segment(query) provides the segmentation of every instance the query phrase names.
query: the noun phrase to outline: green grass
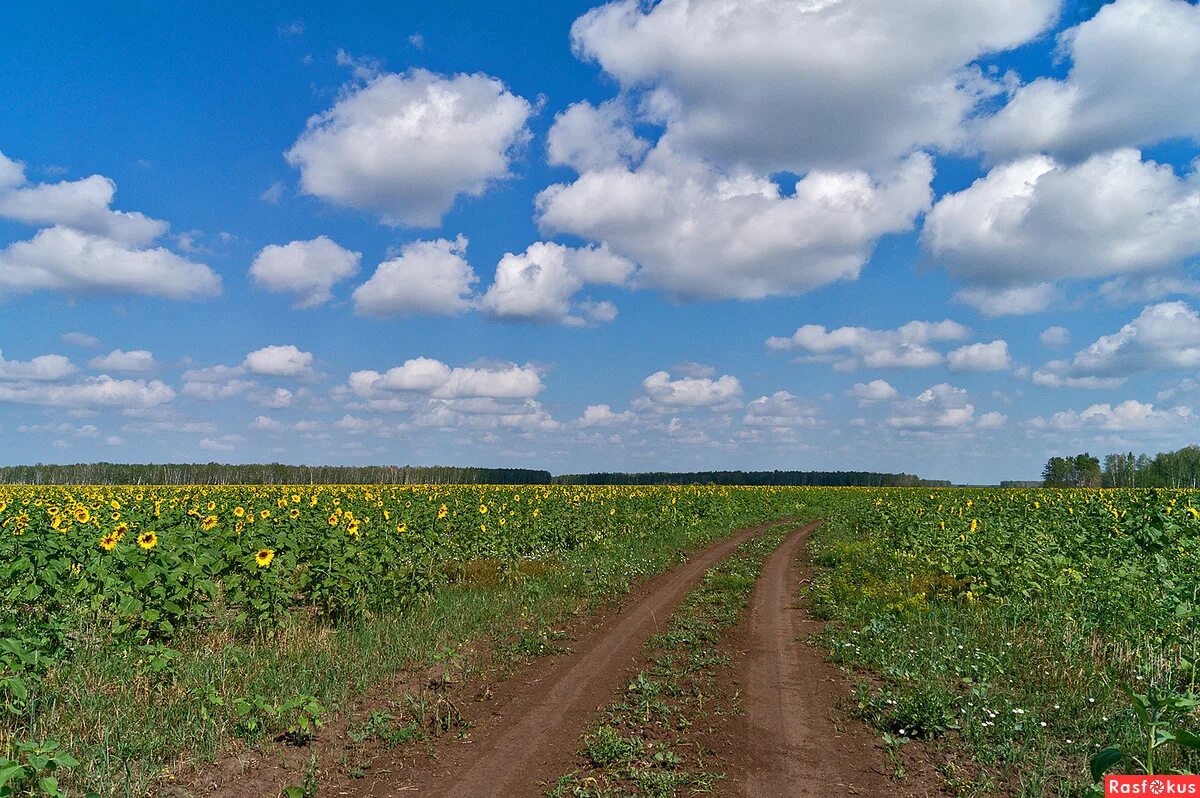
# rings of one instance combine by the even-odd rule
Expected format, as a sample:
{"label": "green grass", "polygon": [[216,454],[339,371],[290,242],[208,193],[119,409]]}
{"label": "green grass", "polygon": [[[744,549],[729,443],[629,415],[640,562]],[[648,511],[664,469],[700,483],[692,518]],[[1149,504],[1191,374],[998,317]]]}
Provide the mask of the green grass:
{"label": "green grass", "polygon": [[[437,591],[425,605],[406,612],[380,614],[332,626],[292,617],[270,638],[205,637],[175,642],[176,651],[154,661],[155,653],[124,647],[82,646],[47,674],[27,737],[58,740],[82,761],[69,776],[73,789],[93,791],[104,798],[155,795],[167,772],[176,773],[219,757],[240,735],[250,744],[263,743],[296,723],[303,710],[294,706],[297,697],[310,698],[333,713],[393,674],[418,673],[442,663],[469,676],[480,651],[497,649],[500,656],[515,657],[548,653],[558,647],[553,631],[576,613],[591,610],[626,593],[631,586],[683,559],[687,553],[782,508],[762,506],[759,517],[740,517],[721,524],[656,530],[562,553],[530,573],[497,580],[471,577]],[[262,727],[250,731],[236,710],[239,702],[268,707]]]}
{"label": "green grass", "polygon": [[795,526],[777,527],[739,545],[729,557],[712,568],[669,618],[666,628],[647,642],[650,665],[631,678],[619,698],[605,710],[603,720],[581,738],[579,767],[561,777],[547,795],[553,798],[623,798],[630,795],[651,798],[714,792],[723,776],[694,738],[693,731],[714,722],[725,723],[716,713],[727,713],[736,705],[737,695],[723,695],[717,681],[718,672],[732,665],[719,647],[723,633],[738,622],[747,607],[763,562]]}
{"label": "green grass", "polygon": [[[811,550],[820,567],[808,592],[816,612],[828,622],[825,640],[835,661],[859,676],[857,713],[878,729],[895,756],[914,738],[950,757],[941,772],[954,795],[971,796],[1067,797],[1087,794],[1092,781],[1088,768],[1090,757],[1111,744],[1132,752],[1144,749],[1141,727],[1121,684],[1142,691],[1152,684],[1187,690],[1178,680],[1182,639],[1161,636],[1158,617],[1139,607],[1104,624],[1091,619],[1096,609],[1124,599],[1079,578],[1053,590],[1020,590],[1035,580],[1023,576],[1007,594],[974,597],[961,588],[975,576],[963,565],[895,545],[887,520],[872,512],[866,495],[858,508],[848,506],[813,535]],[[1103,574],[1121,568],[1132,579],[1127,592],[1155,593],[1134,553],[1107,551],[1097,542],[1095,555],[1070,554],[1063,548],[1029,546],[1027,540],[1047,527],[1030,521],[1001,529],[981,512],[981,522],[990,526],[995,557],[1013,557],[1027,546],[1029,557],[1066,559],[1063,569]],[[1195,772],[1196,755],[1164,750],[1161,765]],[[1197,728],[1196,716],[1175,718],[1181,725]],[[1047,568],[1046,580],[1058,576]],[[909,523],[902,515],[893,524]],[[1178,617],[1185,632],[1187,617]]]}

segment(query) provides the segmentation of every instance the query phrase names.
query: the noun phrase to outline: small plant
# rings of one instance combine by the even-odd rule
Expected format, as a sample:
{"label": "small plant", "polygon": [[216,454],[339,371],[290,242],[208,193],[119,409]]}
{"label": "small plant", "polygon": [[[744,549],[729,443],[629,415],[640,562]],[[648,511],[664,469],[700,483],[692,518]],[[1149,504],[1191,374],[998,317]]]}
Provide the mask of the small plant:
{"label": "small plant", "polygon": [[1200,751],[1200,736],[1177,725],[1178,719],[1200,705],[1200,699],[1193,693],[1178,693],[1151,687],[1144,694],[1134,692],[1128,685],[1121,685],[1132,705],[1144,740],[1144,750],[1138,755],[1113,747],[1105,748],[1090,759],[1090,770],[1094,782],[1099,782],[1107,771],[1123,762],[1147,775],[1173,772],[1169,769],[1159,769],[1159,749],[1171,745],[1191,751]]}
{"label": "small plant", "polygon": [[48,798],[66,798],[66,793],[60,789],[56,772],[75,767],[80,763],[67,752],[61,751],[59,743],[52,741],[38,742],[15,742],[19,757],[13,761],[0,756],[0,798],[21,795],[33,795]]}

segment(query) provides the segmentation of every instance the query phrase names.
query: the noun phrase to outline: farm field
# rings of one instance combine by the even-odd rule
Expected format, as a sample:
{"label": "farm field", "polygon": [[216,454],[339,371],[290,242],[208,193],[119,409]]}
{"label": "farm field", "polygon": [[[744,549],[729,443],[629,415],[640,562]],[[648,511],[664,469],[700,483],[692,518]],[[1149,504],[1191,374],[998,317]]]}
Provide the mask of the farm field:
{"label": "farm field", "polygon": [[[1200,614],[1200,495],[1197,491],[507,486],[0,487],[0,624],[1,776],[17,795],[189,795],[210,763],[238,750],[303,752],[359,698],[396,675],[450,667],[463,678],[493,678],[486,659],[520,686],[525,660],[569,660],[563,630],[590,613],[611,609],[626,592],[698,551],[693,577],[728,602],[704,643],[710,646],[742,620],[757,573],[773,545],[792,540],[778,573],[795,566],[804,546],[778,532],[762,535],[752,558],[723,578],[717,565],[732,552],[731,531],[772,519],[826,520],[806,537],[811,579],[800,596],[826,629],[814,642],[849,673],[855,688],[841,703],[870,727],[879,769],[899,786],[932,777],[952,795],[1081,796],[1091,782],[1090,765],[1123,773],[1196,768],[1193,709]],[[345,721],[347,738],[430,748],[428,720],[379,711],[366,720]],[[294,780],[301,796],[332,780],[361,778],[351,763],[315,763]],[[674,754],[645,762],[624,761],[621,778],[675,768]],[[579,727],[582,764],[597,734],[615,734],[596,717]],[[625,718],[618,749],[637,752],[647,731]],[[654,794],[686,794],[709,778],[645,780],[668,787]],[[720,683],[723,653],[705,648],[704,664]],[[687,591],[677,569],[671,603]],[[655,626],[674,610],[661,605]],[[722,795],[719,772],[709,788]]]}

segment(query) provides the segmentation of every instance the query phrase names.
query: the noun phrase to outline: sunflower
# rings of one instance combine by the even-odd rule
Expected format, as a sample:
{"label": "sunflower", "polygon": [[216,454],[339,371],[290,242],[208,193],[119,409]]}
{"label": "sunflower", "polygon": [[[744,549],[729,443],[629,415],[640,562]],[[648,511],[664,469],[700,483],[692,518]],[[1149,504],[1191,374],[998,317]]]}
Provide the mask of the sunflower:
{"label": "sunflower", "polygon": [[328,518],[328,525],[332,527],[337,526],[339,522],[339,517],[335,514],[331,514]]}
{"label": "sunflower", "polygon": [[158,538],[156,532],[152,531],[147,531],[137,535],[137,545],[141,548],[148,551],[156,547],[158,542]]}
{"label": "sunflower", "polygon": [[488,512],[488,507],[484,504],[480,504],[479,508],[479,512],[482,516],[482,514],[487,514]]}
{"label": "sunflower", "polygon": [[85,524],[91,521],[91,514],[87,507],[79,506],[74,509],[73,514],[77,523]]}
{"label": "sunflower", "polygon": [[115,531],[106,534],[101,538],[100,543],[101,548],[106,551],[112,551],[116,546],[120,539]]}
{"label": "sunflower", "polygon": [[292,508],[289,512],[289,517],[293,519],[297,519],[300,515],[300,511],[296,508]]}
{"label": "sunflower", "polygon": [[396,531],[402,534],[406,532],[408,528],[406,522],[402,522],[396,526]]}
{"label": "sunflower", "polygon": [[268,509],[262,509],[259,514],[261,518],[265,520],[271,516],[271,511]]}
{"label": "sunflower", "polygon": [[111,533],[116,536],[117,540],[119,540],[123,538],[129,530],[129,525],[122,523],[115,526]]}
{"label": "sunflower", "polygon": [[442,503],[439,509],[437,518],[440,520],[444,519],[448,514],[448,510],[447,505]]}
{"label": "sunflower", "polygon": [[256,565],[260,568],[266,568],[270,566],[276,552],[272,549],[264,548],[257,551],[255,555],[255,559]]}
{"label": "sunflower", "polygon": [[237,518],[243,518],[246,512],[243,506],[238,506],[234,508],[233,513]]}
{"label": "sunflower", "polygon": [[346,526],[346,533],[351,536],[357,538],[359,534],[359,521],[350,521]]}
{"label": "sunflower", "polygon": [[216,515],[209,515],[203,519],[201,526],[202,530],[206,531],[210,530],[216,526],[218,522]]}

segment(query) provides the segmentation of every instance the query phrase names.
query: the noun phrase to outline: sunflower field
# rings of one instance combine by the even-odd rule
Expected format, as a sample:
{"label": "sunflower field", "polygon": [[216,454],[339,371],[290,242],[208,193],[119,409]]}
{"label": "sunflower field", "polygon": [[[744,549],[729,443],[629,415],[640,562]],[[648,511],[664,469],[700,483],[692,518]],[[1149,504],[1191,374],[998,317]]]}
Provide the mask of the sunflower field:
{"label": "sunflower field", "polygon": [[[373,623],[426,605],[441,591],[487,571],[500,592],[520,582],[533,564],[547,571],[564,569],[563,557],[600,564],[589,568],[632,574],[662,566],[635,562],[640,542],[669,532],[673,546],[696,545],[735,526],[794,511],[801,494],[778,488],[519,486],[291,486],[154,487],[1,486],[0,494],[0,782],[6,763],[19,767],[21,746],[50,734],[109,762],[115,730],[94,719],[81,730],[79,715],[96,711],[86,689],[102,689],[140,703],[142,713],[176,700],[186,715],[226,714],[237,696],[212,693],[197,708],[187,704],[188,661],[201,664],[214,645],[229,656],[292,655],[274,640],[360,634]],[[139,769],[149,769],[145,756],[170,754],[153,741],[138,741]],[[105,673],[80,691],[82,661]],[[110,794],[123,794],[112,775],[106,777]],[[146,714],[158,725],[172,722],[169,717]],[[243,662],[248,673],[263,672]]]}
{"label": "sunflower field", "polygon": [[939,739],[969,764],[950,778],[969,794],[1077,795],[1104,771],[1139,773],[1200,768],[1200,689],[1200,491],[1144,489],[876,490],[867,501],[843,502],[813,539],[812,553],[823,568],[809,592],[817,611],[831,621],[826,639],[837,661],[883,677],[882,684],[862,684],[860,712],[878,725],[893,748],[911,739]]}

